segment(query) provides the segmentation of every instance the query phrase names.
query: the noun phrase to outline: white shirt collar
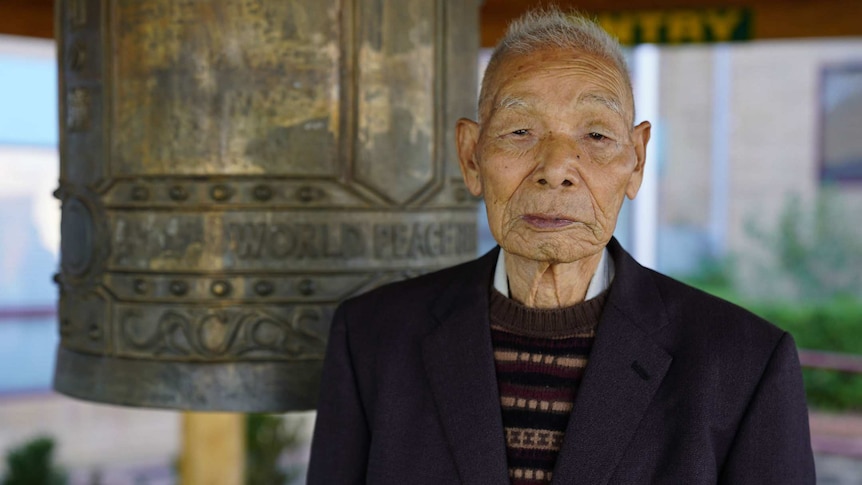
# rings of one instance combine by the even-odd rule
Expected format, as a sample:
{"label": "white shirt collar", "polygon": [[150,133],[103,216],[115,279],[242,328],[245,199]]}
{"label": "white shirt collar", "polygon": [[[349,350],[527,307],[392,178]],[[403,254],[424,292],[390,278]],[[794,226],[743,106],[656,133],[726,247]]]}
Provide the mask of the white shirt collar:
{"label": "white shirt collar", "polygon": [[[585,300],[594,298],[607,289],[613,280],[615,272],[613,260],[609,255],[607,248],[604,248],[601,259],[588,287]],[[510,296],[507,273],[506,272],[504,250],[501,248],[498,256],[493,283],[496,290],[508,298]]]}

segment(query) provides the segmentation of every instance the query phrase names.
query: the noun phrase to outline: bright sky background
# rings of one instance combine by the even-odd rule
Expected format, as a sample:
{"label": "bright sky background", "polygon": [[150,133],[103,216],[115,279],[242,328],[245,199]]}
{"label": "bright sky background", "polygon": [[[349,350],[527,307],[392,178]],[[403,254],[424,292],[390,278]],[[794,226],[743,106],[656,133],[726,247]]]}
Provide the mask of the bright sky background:
{"label": "bright sky background", "polygon": [[[52,41],[6,36],[0,36],[0,289],[0,308],[44,307],[55,303],[58,294],[50,276],[56,271],[59,250],[60,204],[51,194],[58,186],[59,176],[57,102],[57,66],[55,45]],[[0,324],[0,369],[15,369],[15,372],[0,372],[0,396],[50,388],[58,337],[56,323],[53,318],[31,320],[7,320]]]}
{"label": "bright sky background", "polygon": [[54,147],[58,142],[57,107],[57,69],[55,57],[55,47],[53,42],[39,39],[26,39],[8,36],[0,36],[0,144]]}
{"label": "bright sky background", "polygon": [[27,198],[32,201],[32,219],[44,246],[56,256],[59,245],[59,203],[50,194],[58,187],[59,162],[57,153],[58,135],[57,108],[57,71],[55,55],[56,50],[53,41],[7,36],[0,36],[0,199]]}

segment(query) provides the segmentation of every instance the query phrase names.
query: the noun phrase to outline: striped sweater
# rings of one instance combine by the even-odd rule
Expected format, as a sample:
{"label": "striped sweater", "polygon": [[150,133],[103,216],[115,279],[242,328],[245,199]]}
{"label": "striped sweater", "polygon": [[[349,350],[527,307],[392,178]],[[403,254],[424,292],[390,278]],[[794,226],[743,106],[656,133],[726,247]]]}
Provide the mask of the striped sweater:
{"label": "striped sweater", "polygon": [[587,363],[607,291],[588,301],[569,307],[558,309],[538,309],[526,307],[492,289],[490,304],[490,315],[493,347],[506,441],[509,474],[512,485],[532,485],[550,483],[580,382]]}

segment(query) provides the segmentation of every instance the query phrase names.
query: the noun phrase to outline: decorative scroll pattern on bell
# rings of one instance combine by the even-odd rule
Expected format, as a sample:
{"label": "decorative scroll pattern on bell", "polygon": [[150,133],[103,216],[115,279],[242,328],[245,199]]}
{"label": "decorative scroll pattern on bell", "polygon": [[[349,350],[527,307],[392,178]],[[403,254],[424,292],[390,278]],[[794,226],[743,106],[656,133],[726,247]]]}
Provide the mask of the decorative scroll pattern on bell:
{"label": "decorative scroll pattern on bell", "polygon": [[61,124],[62,267],[59,279],[61,336],[54,388],[71,396],[109,403],[202,410],[281,411],[314,408],[330,318],[336,302],[381,284],[463,261],[476,252],[475,203],[461,184],[451,132],[458,117],[471,115],[475,103],[478,2],[457,0],[296,0],[70,0],[58,3]]}

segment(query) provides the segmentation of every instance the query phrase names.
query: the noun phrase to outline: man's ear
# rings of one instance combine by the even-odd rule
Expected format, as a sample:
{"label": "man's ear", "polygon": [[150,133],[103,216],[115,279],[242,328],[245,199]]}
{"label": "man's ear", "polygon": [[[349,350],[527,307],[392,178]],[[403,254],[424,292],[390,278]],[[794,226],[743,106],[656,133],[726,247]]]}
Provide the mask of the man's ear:
{"label": "man's ear", "polygon": [[482,193],[482,186],[476,153],[480,129],[478,123],[465,118],[460,118],[456,124],[456,141],[461,171],[465,183],[468,189],[473,196],[480,196]]}
{"label": "man's ear", "polygon": [[644,170],[646,158],[646,148],[650,139],[651,127],[649,121],[643,121],[633,129],[632,139],[636,158],[636,165],[627,184],[625,194],[630,200],[635,198],[643,180]]}

